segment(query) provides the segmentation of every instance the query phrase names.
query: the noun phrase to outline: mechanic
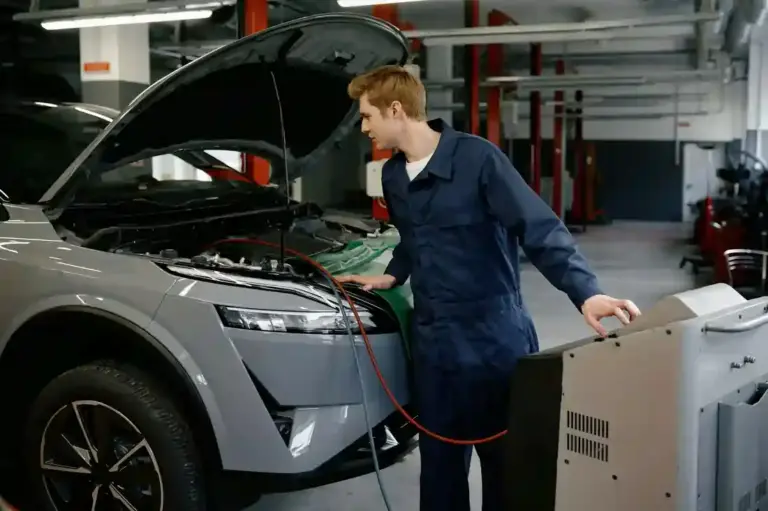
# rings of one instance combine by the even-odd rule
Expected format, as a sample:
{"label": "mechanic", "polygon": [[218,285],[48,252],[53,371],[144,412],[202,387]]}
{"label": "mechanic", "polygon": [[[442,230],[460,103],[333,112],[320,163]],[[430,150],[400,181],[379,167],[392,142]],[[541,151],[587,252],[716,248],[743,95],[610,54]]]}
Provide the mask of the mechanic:
{"label": "mechanic", "polygon": [[[422,83],[401,66],[386,66],[354,78],[348,86],[349,96],[358,102],[363,130],[381,149],[397,149],[397,153],[385,163],[382,173],[383,190],[390,217],[402,237],[383,276],[343,276],[339,281],[360,283],[365,289],[387,289],[403,284],[410,276],[414,302],[413,329],[414,389],[418,418],[425,428],[452,439],[485,439],[505,429],[507,418],[507,395],[510,378],[519,357],[539,350],[537,333],[521,298],[518,247],[555,287],[566,293],[588,324],[602,336],[608,335],[600,320],[614,315],[625,325],[641,314],[633,302],[603,295],[595,277],[564,224],[529,186],[498,147],[482,138],[456,131],[441,120],[426,121],[426,94]],[[421,474],[420,511],[470,511],[468,476],[472,446],[455,445],[420,435]],[[475,445],[481,463],[483,511],[502,511],[502,482],[503,452],[501,440]]]}

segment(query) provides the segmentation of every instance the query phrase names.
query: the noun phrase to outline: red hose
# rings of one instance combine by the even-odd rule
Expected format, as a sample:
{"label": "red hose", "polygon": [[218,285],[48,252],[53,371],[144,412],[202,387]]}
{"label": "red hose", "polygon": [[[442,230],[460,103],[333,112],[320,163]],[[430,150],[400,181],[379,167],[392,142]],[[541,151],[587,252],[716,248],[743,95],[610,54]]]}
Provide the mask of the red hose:
{"label": "red hose", "polygon": [[[434,439],[447,443],[457,445],[478,445],[492,442],[506,435],[507,429],[486,438],[471,440],[461,440],[446,437],[431,431],[415,420],[400,404],[390,389],[379,367],[371,344],[353,300],[349,296],[342,283],[337,280],[320,264],[303,254],[285,247],[285,252],[298,258],[308,263],[321,272],[335,285],[347,301],[357,322],[367,351],[376,375],[383,389],[398,412],[412,425],[420,432]],[[249,238],[231,238],[216,242],[212,246],[228,243],[238,243],[262,245],[279,249],[279,244]]]}

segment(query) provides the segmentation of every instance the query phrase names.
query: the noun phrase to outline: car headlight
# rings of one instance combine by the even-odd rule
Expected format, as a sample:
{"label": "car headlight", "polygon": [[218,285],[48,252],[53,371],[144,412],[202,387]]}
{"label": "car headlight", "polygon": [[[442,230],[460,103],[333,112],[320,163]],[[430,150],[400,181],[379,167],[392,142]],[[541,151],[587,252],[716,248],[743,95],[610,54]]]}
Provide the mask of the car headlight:
{"label": "car headlight", "polygon": [[[344,318],[341,312],[332,310],[328,311],[270,311],[224,306],[219,306],[218,311],[223,323],[228,327],[270,332],[293,333],[338,334],[346,334],[347,330]],[[358,314],[366,333],[376,333],[380,330],[373,315],[368,311],[358,309]],[[353,333],[360,333],[360,329],[357,321],[352,311],[347,311],[347,316]]]}

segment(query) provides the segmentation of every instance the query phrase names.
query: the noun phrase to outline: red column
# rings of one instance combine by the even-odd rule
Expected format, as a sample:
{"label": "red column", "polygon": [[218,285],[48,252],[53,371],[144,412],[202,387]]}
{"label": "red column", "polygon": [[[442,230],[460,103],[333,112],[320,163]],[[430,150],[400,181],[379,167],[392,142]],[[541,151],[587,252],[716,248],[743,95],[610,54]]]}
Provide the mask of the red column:
{"label": "red column", "polygon": [[[422,47],[422,43],[420,39],[411,39],[411,53],[416,54],[420,52]],[[414,24],[408,21],[402,21],[397,26],[403,31],[408,31],[415,30]]]}
{"label": "red column", "polygon": [[[564,139],[563,129],[565,120],[564,116],[565,110],[564,102],[565,98],[565,93],[561,90],[555,91],[555,109],[553,143],[553,154],[552,169],[553,173],[552,190],[552,209],[558,217],[563,217],[562,204],[563,151]],[[561,59],[556,62],[556,74],[561,75],[565,74],[565,62]]]}
{"label": "red column", "polygon": [[585,212],[586,190],[586,157],[584,147],[582,107],[583,97],[583,91],[579,90],[575,92],[575,99],[577,103],[574,139],[574,152],[576,179],[575,177],[573,188],[573,198],[571,211],[574,222],[581,220],[583,226],[586,227],[587,221]]}
{"label": "red column", "polygon": [[[267,0],[242,0],[242,4],[240,13],[239,30],[241,37],[247,36],[268,28],[268,19],[269,9]],[[243,166],[245,173],[258,183],[263,184],[269,183],[270,177],[270,165],[269,161],[252,155],[243,155]],[[253,122],[259,122],[257,118]]]}
{"label": "red column", "polygon": [[[487,104],[486,123],[487,139],[497,145],[501,147],[501,113],[502,109],[501,105],[502,93],[501,87],[493,87],[487,90]],[[487,57],[488,61],[488,76],[498,76],[503,74],[504,65],[503,62],[503,46],[499,44],[488,45]],[[489,12],[488,17],[488,26],[499,26],[509,24],[517,24],[512,18],[500,11],[494,9]]]}
{"label": "red column", "polygon": [[[467,112],[467,125],[464,130],[478,136],[480,132],[480,116],[479,107],[480,99],[479,95],[480,85],[480,73],[479,56],[480,48],[476,45],[469,45],[465,47],[465,67],[464,71],[465,77],[465,108]],[[465,12],[465,26],[470,27],[479,27],[480,21],[479,0],[464,0]]]}
{"label": "red column", "polygon": [[[541,123],[541,92],[537,90],[531,92],[530,99],[530,121],[531,167],[530,186],[538,195],[541,191],[541,148],[542,144]],[[540,76],[542,72],[542,51],[541,44],[531,44],[530,74],[533,76]]]}

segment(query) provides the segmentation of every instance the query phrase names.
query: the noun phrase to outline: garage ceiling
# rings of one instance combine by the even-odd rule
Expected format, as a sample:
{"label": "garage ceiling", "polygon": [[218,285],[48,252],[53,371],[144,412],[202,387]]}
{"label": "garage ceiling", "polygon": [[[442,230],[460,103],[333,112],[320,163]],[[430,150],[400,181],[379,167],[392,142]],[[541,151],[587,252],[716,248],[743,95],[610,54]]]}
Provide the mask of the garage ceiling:
{"label": "garage ceiling", "polygon": [[[482,25],[486,23],[488,11],[498,9],[525,25],[529,24],[629,18],[675,14],[688,14],[694,12],[694,0],[480,0]],[[194,57],[236,37],[234,19],[227,23],[213,23],[206,21],[184,23],[183,39],[179,41],[179,32],[173,24],[151,24],[151,39],[153,50],[153,67],[171,69],[180,65],[178,55],[184,54]],[[684,40],[658,41],[656,46],[649,49],[636,48],[618,52],[596,47],[593,52],[589,47],[578,56],[571,54],[569,59],[580,64],[618,66],[637,64],[668,65],[672,67],[692,66],[696,39],[689,37]],[[2,35],[8,36],[7,30],[0,32],[0,59],[28,60],[54,62],[58,65],[68,61],[79,68],[79,37],[76,31],[49,33],[33,24],[24,30],[28,35],[37,31],[38,40],[48,41],[44,44],[22,44],[21,49],[9,57],[8,49],[14,45],[2,44]],[[464,25],[464,0],[427,0],[422,2],[405,3],[400,6],[401,17],[423,30],[456,28]],[[341,10],[335,0],[272,0],[271,23],[300,16],[302,11],[311,13]],[[7,11],[26,11],[37,1],[41,10],[48,10],[77,7],[77,0],[0,0],[0,9]],[[526,45],[509,46],[505,52],[510,70],[525,68],[529,53]],[[545,66],[552,67],[546,61],[559,57],[551,54],[545,58]],[[356,10],[370,13],[370,7]]]}

